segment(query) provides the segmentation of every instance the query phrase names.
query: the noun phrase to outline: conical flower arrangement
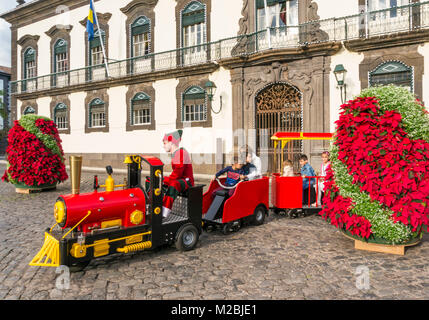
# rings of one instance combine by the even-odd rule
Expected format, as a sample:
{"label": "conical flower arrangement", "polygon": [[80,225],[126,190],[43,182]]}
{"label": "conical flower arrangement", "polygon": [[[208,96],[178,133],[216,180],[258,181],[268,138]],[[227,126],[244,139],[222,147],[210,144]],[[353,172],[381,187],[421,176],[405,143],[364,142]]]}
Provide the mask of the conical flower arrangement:
{"label": "conical flower arrangement", "polygon": [[423,231],[428,229],[429,217],[429,118],[424,106],[405,88],[386,86],[366,89],[355,99],[341,106],[340,118],[336,123],[336,130],[331,147],[331,166],[325,181],[326,192],[323,201],[323,210],[319,213],[332,224],[351,237],[364,241],[385,244],[407,244],[421,237]]}
{"label": "conical flower arrangement", "polygon": [[19,121],[15,121],[13,128],[9,131],[8,140],[8,146],[6,151],[8,164],[2,179],[15,185],[20,186],[42,188],[47,186],[51,186],[64,181],[68,178],[64,163],[64,155],[58,131],[54,122],[46,117],[30,114],[32,115],[24,115]]}

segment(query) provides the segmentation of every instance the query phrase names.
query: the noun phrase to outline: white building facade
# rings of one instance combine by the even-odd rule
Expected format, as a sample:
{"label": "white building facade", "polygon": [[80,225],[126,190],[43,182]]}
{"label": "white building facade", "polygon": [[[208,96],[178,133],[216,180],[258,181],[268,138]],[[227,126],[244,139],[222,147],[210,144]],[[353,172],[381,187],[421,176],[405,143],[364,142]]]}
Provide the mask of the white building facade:
{"label": "white building facade", "polygon": [[[65,153],[83,155],[85,166],[102,167],[109,164],[119,168],[124,155],[134,153],[159,155],[163,152],[161,141],[164,133],[183,128],[183,146],[190,150],[196,173],[212,174],[220,166],[228,164],[239,145],[248,144],[264,157],[265,172],[272,171],[272,146],[268,137],[278,131],[333,132],[341,104],[368,86],[391,83],[408,87],[423,103],[429,100],[429,91],[422,90],[429,82],[428,62],[429,54],[429,2],[403,0],[267,0],[267,12],[264,0],[99,0],[94,2],[100,27],[93,41],[87,41],[86,22],[90,1],[74,0],[36,0],[23,4],[1,16],[12,24],[12,66],[11,101],[12,118],[18,119],[25,113],[35,113],[53,118],[60,132]],[[305,144],[297,143],[285,149],[285,156],[296,160],[298,153],[306,153],[318,168],[320,153],[328,148],[328,142],[314,141]],[[339,87],[333,71],[341,64],[346,71],[344,87]],[[109,77],[106,72],[100,38],[104,42],[108,61]],[[216,89],[212,96],[209,86],[214,84]]]}

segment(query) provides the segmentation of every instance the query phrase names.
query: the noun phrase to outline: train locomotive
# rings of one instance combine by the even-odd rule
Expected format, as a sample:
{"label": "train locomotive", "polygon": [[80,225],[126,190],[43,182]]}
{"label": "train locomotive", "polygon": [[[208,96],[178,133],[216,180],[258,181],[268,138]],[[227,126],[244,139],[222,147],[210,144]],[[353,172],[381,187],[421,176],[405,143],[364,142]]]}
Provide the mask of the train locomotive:
{"label": "train locomotive", "polygon": [[[81,157],[72,157],[70,162],[72,185],[72,194],[60,196],[55,203],[54,210],[55,225],[45,231],[45,240],[41,249],[29,264],[33,266],[56,266],[63,265],[67,266],[73,271],[78,271],[86,267],[92,259],[118,253],[128,253],[143,250],[154,249],[161,246],[175,244],[178,249],[182,251],[192,250],[196,245],[202,230],[202,203],[203,185],[198,185],[191,187],[183,194],[179,195],[175,202],[174,212],[167,218],[163,219],[161,213],[162,201],[164,192],[162,188],[163,174],[163,164],[157,157],[132,155],[126,157],[125,162],[128,167],[127,179],[123,184],[115,185],[112,175],[113,171],[110,166],[106,167],[108,176],[105,185],[99,185],[97,176],[94,177],[94,192],[79,194],[80,185]],[[147,191],[141,186],[141,171],[142,161],[150,166],[150,185]],[[105,187],[105,191],[98,190]]]}

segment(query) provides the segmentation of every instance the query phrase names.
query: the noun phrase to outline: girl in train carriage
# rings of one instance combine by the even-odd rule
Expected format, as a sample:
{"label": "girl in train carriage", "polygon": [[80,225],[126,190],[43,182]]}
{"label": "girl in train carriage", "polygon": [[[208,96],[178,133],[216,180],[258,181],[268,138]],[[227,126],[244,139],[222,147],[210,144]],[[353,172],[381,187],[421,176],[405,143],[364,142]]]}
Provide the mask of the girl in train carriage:
{"label": "girl in train carriage", "polygon": [[[162,215],[164,218],[168,217],[173,205],[174,200],[177,198],[178,194],[184,192],[190,187],[194,186],[193,168],[192,167],[191,158],[189,154],[184,148],[180,148],[179,146],[183,132],[183,130],[178,130],[167,134],[166,133],[163,139],[163,144],[164,150],[172,155],[172,172],[170,175],[163,178],[163,188],[165,191],[163,200]],[[147,187],[149,181],[147,176],[146,183]]]}

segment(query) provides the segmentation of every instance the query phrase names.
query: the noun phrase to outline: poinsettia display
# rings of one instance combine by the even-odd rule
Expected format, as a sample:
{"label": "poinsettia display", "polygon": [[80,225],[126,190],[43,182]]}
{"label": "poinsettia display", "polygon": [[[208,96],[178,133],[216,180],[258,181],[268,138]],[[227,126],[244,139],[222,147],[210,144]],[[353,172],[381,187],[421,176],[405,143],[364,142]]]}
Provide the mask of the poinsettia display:
{"label": "poinsettia display", "polygon": [[332,224],[350,235],[363,240],[393,244],[403,244],[420,236],[423,230],[428,230],[429,218],[429,118],[424,106],[406,89],[392,86],[365,89],[355,100],[342,105],[339,119],[336,123],[336,130],[331,148],[331,164],[325,180],[325,196],[323,200],[323,208],[320,214]]}
{"label": "poinsettia display", "polygon": [[7,156],[8,166],[1,180],[15,184],[24,184],[28,186],[32,186],[51,185],[60,182],[65,181],[68,177],[64,163],[64,155],[60,139],[57,128],[54,122],[46,117],[31,114],[29,115],[24,115],[19,121],[15,121],[13,128],[9,131],[8,138]]}

